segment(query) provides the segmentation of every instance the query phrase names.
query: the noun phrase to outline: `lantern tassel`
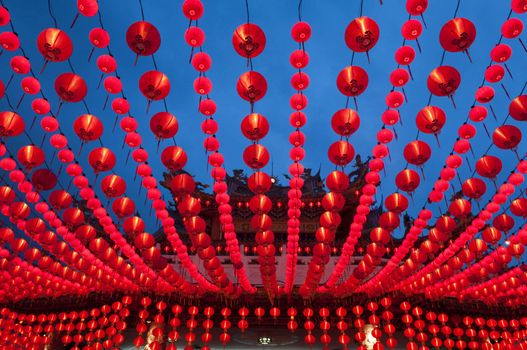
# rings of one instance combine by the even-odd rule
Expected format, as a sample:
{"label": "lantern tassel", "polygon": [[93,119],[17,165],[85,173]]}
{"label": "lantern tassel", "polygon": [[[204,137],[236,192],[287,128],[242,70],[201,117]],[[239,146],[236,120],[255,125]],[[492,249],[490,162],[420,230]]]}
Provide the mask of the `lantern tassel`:
{"label": "lantern tassel", "polygon": [[393,130],[396,141],[398,140],[398,134],[395,128]]}
{"label": "lantern tassel", "polygon": [[518,38],[519,41],[525,52],[527,52],[527,49],[521,38]]}
{"label": "lantern tassel", "polygon": [[5,89],[6,91],[9,87],[12,80],[14,76],[14,73],[12,73],[10,77],[5,86]]}
{"label": "lantern tassel", "polygon": [[116,126],[118,119],[118,115],[116,115],[115,118],[112,131],[115,131]]}
{"label": "lantern tassel", "polygon": [[438,133],[434,133],[435,138],[438,146],[439,147],[441,146],[440,143],[438,135]]}
{"label": "lantern tassel", "polygon": [[126,166],[128,162],[130,157],[131,151],[131,150],[130,148],[127,154],[126,161],[125,159],[125,164]]}
{"label": "lantern tassel", "polygon": [[472,168],[468,158],[466,155],[465,159],[470,172],[472,172]]}
{"label": "lantern tassel", "polygon": [[489,138],[490,138],[490,135],[485,123],[483,123],[483,126],[486,133]]}
{"label": "lantern tassel", "polygon": [[63,105],[63,101],[61,100],[58,107],[57,112],[55,116],[58,117],[62,106]]}
{"label": "lantern tassel", "polygon": [[95,50],[95,46],[94,48],[93,46],[88,56],[88,61],[89,63],[91,59],[94,51]]}
{"label": "lantern tassel", "polygon": [[109,95],[107,95],[103,106],[103,109],[104,111],[107,105],[108,99],[109,101]]}
{"label": "lantern tassel", "polygon": [[355,108],[357,111],[359,110],[357,101],[355,96],[353,97]]}
{"label": "lantern tassel", "polygon": [[18,109],[24,98],[25,94],[26,93],[23,93],[16,106],[17,110]]}
{"label": "lantern tassel", "polygon": [[46,60],[45,61],[42,67],[41,68],[40,72],[38,73],[41,74],[44,72],[44,71],[46,67],[48,62],[50,61]]}
{"label": "lantern tassel", "polygon": [[77,13],[74,18],[70,26],[70,29],[73,28],[79,16],[79,13]]}
{"label": "lantern tassel", "polygon": [[402,117],[398,111],[399,117],[399,123],[402,125],[400,126],[404,126],[403,118]]}
{"label": "lantern tassel", "polygon": [[402,87],[403,96],[404,96],[406,103],[408,103],[408,100],[407,95],[405,91],[404,87]]}
{"label": "lantern tassel", "polygon": [[511,99],[511,98],[508,92],[503,83],[500,84],[505,93],[509,100]]}
{"label": "lantern tassel", "polygon": [[102,80],[103,80],[104,75],[105,74],[101,73],[100,79],[98,83],[97,89],[99,89],[101,85]]}
{"label": "lantern tassel", "polygon": [[369,65],[371,63],[369,53],[369,51],[366,51],[366,54]]}
{"label": "lantern tassel", "polygon": [[449,95],[449,99],[450,98],[453,105],[454,109],[458,109],[457,108],[455,101],[453,97],[453,95]]}
{"label": "lantern tassel", "polygon": [[514,149],[513,150],[513,151],[515,154],[519,162],[521,162],[521,159],[518,152],[517,148],[516,148]]}
{"label": "lantern tassel", "polygon": [[37,116],[35,115],[34,114],[32,122],[30,126],[29,130],[33,130],[32,129],[35,123]]}
{"label": "lantern tassel", "polygon": [[424,17],[424,13],[421,13],[420,17],[421,17],[423,24],[425,27],[426,30],[427,28],[427,24]]}
{"label": "lantern tassel", "polygon": [[465,51],[465,53],[467,56],[471,64],[474,62],[472,60],[469,52],[467,48]]}
{"label": "lantern tassel", "polygon": [[419,53],[423,52],[422,51],[422,49],[418,39],[416,39],[416,43],[418,47]]}
{"label": "lantern tassel", "polygon": [[458,172],[456,174],[460,185],[462,188],[462,181]]}
{"label": "lantern tassel", "polygon": [[497,117],[493,108],[491,104],[489,104],[489,107],[492,113],[494,119],[497,121]]}
{"label": "lantern tassel", "polygon": [[42,148],[45,140],[46,138],[46,133],[45,133],[42,138],[40,145],[40,148]]}
{"label": "lantern tassel", "polygon": [[492,181],[494,185],[495,190],[498,191],[497,184],[495,176],[493,179],[492,177]]}
{"label": "lantern tassel", "polygon": [[137,64],[139,55],[137,53],[134,61],[134,66],[138,65]]}
{"label": "lantern tassel", "polygon": [[85,143],[84,141],[80,143],[82,144],[80,145],[77,157],[80,157],[81,153],[83,149],[83,147]]}
{"label": "lantern tassel", "polygon": [[411,80],[414,80],[413,73],[412,75],[411,65],[408,65],[408,70]]}
{"label": "lantern tassel", "polygon": [[512,80],[513,78],[513,76],[507,64],[504,64],[505,67],[508,73],[511,78]]}
{"label": "lantern tassel", "polygon": [[425,180],[426,182],[426,177],[424,171],[424,167],[422,166],[420,167],[419,168],[419,169],[422,175],[424,181]]}
{"label": "lantern tassel", "polygon": [[149,99],[147,104],[146,113],[147,114],[148,114],[151,103],[151,100]]}
{"label": "lantern tassel", "polygon": [[194,47],[192,46],[191,48],[189,60],[189,63],[190,65],[193,57],[194,51]]}

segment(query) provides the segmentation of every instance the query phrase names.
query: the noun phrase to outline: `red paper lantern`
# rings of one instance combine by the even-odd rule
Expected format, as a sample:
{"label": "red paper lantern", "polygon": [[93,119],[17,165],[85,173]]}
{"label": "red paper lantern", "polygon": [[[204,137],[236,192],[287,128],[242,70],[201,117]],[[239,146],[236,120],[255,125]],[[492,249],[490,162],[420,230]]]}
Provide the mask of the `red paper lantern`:
{"label": "red paper lantern", "polygon": [[369,17],[363,16],[364,17],[355,18],[347,27],[345,33],[345,41],[347,45],[352,51],[359,52],[366,52],[372,49],[378,41],[380,32],[379,27],[375,21]]}
{"label": "red paper lantern", "polygon": [[260,27],[254,24],[250,23],[246,23],[241,25],[237,27],[233,34],[232,41],[233,46],[235,50],[240,56],[248,58],[252,58],[257,56],[262,53],[265,47],[266,42],[266,38],[264,33]]}
{"label": "red paper lantern", "polygon": [[510,103],[509,108],[509,113],[512,118],[519,121],[527,121],[527,95],[521,95],[517,97]]}
{"label": "red paper lantern", "polygon": [[256,113],[251,113],[245,117],[242,121],[241,126],[241,130],[244,136],[249,139],[254,141],[258,141],[266,136],[269,130],[269,124],[267,120],[263,115]]}
{"label": "red paper lantern", "polygon": [[82,141],[87,142],[96,140],[100,138],[103,132],[104,128],[102,123],[95,115],[89,114],[85,114],[78,117],[73,124],[74,130],[77,135]]}
{"label": "red paper lantern", "polygon": [[18,150],[17,157],[20,163],[29,170],[39,166],[44,162],[45,158],[45,153],[41,148],[34,145],[27,145],[22,147]]}
{"label": "red paper lantern", "polygon": [[150,120],[150,128],[153,134],[159,139],[163,139],[170,138],[174,137],[177,133],[179,128],[177,118],[170,113],[166,112],[159,112],[154,114]]}
{"label": "red paper lantern", "polygon": [[22,117],[16,113],[11,111],[2,111],[0,114],[0,137],[3,138],[11,137],[20,135],[24,131],[25,127],[25,123]]}
{"label": "red paper lantern", "polygon": [[249,71],[242,74],[239,78],[236,87],[238,93],[241,98],[252,103],[257,101],[264,97],[267,91],[267,83],[263,75],[257,72],[253,71]]}
{"label": "red paper lantern", "polygon": [[92,150],[88,157],[88,161],[91,166],[96,174],[100,172],[104,172],[113,169],[116,163],[116,158],[114,153],[109,149],[104,147],[100,147]]}
{"label": "red paper lantern", "polygon": [[442,109],[438,107],[434,106],[426,106],[417,113],[416,120],[416,125],[420,131],[429,134],[438,134],[443,127],[446,121],[446,115]]}
{"label": "red paper lantern", "polygon": [[476,163],[476,171],[480,176],[488,178],[493,179],[501,172],[502,168],[502,161],[498,157],[487,155],[480,158]]}
{"label": "red paper lantern", "polygon": [[522,136],[520,129],[512,125],[503,125],[496,128],[492,136],[493,143],[499,148],[504,149],[515,149],[520,142],[521,142]]}
{"label": "red paper lantern", "polygon": [[351,109],[347,108],[337,111],[333,116],[331,122],[332,127],[335,132],[340,135],[346,137],[350,136],[358,130],[360,125],[360,119],[357,113]]}
{"label": "red paper lantern", "polygon": [[467,51],[472,44],[476,37],[476,27],[471,21],[465,18],[455,18],[448,21],[441,29],[439,38],[441,46],[447,51],[452,52],[456,52]]}
{"label": "red paper lantern", "polygon": [[142,94],[150,101],[161,100],[167,97],[170,91],[170,83],[168,77],[164,74],[162,72],[153,70],[146,72],[140,77],[139,82],[139,88]]}
{"label": "red paper lantern", "polygon": [[148,22],[144,21],[139,21],[132,24],[128,29],[126,33],[126,41],[130,49],[135,52],[137,56],[148,56],[153,54],[160,48],[161,38],[159,32],[155,26]]}
{"label": "red paper lantern", "polygon": [[411,164],[418,166],[422,165],[427,162],[430,158],[431,154],[431,149],[429,145],[423,141],[417,140],[409,143],[405,146],[403,153],[405,159]]}
{"label": "red paper lantern", "polygon": [[66,32],[56,28],[49,28],[42,31],[37,38],[37,47],[46,61],[57,62],[65,61],[71,56],[73,49],[72,41]]}
{"label": "red paper lantern", "polygon": [[441,66],[434,69],[430,74],[428,78],[427,83],[428,88],[433,95],[442,96],[449,96],[453,95],[459,86],[461,81],[461,77],[458,71],[454,67],[448,66]]}
{"label": "red paper lantern", "polygon": [[161,156],[161,160],[164,165],[170,170],[175,171],[182,169],[186,164],[187,160],[187,156],[185,152],[181,147],[177,146],[168,146],[162,151]]}
{"label": "red paper lantern", "polygon": [[356,66],[348,66],[342,70],[339,74],[337,78],[337,87],[341,93],[347,96],[352,96],[354,97],[359,95],[365,91],[368,85],[368,76],[365,70],[360,67]]}
{"label": "red paper lantern", "polygon": [[478,178],[469,178],[464,182],[462,186],[462,190],[464,195],[470,198],[477,199],[481,198],[485,193],[486,191],[486,185],[484,181]]}
{"label": "red paper lantern", "polygon": [[87,87],[86,83],[82,77],[73,73],[63,73],[56,78],[55,83],[55,89],[57,94],[62,101],[67,102],[78,102],[83,100],[87,93]]}
{"label": "red paper lantern", "polygon": [[420,183],[420,178],[417,172],[413,170],[409,169],[405,169],[398,173],[395,180],[397,187],[403,191],[410,193],[414,191],[418,187]]}

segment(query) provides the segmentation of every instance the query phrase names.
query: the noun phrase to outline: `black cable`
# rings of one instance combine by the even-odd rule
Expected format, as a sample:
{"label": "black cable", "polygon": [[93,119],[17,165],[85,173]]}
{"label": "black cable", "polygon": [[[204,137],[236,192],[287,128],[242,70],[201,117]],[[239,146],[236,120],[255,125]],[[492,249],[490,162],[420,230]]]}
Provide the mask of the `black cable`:
{"label": "black cable", "polygon": [[139,3],[141,12],[141,16],[143,21],[145,20],[144,11],[143,7],[142,0],[139,0]]}
{"label": "black cable", "polygon": [[456,8],[454,14],[453,18],[455,18],[457,15],[459,8],[460,8],[461,0],[458,0]]}
{"label": "black cable", "polygon": [[302,21],[302,4],[303,0],[299,0],[298,7],[298,20],[301,21]]}
{"label": "black cable", "polygon": [[363,13],[363,8],[364,0],[361,0],[360,3],[360,8],[359,17],[362,17]]}
{"label": "black cable", "polygon": [[245,0],[246,13],[247,23],[250,23],[250,18],[249,5],[248,0]]}
{"label": "black cable", "polygon": [[51,0],[48,0],[48,9],[50,16],[51,16],[54,23],[55,28],[58,28],[58,23],[56,17],[54,16],[52,7]]}

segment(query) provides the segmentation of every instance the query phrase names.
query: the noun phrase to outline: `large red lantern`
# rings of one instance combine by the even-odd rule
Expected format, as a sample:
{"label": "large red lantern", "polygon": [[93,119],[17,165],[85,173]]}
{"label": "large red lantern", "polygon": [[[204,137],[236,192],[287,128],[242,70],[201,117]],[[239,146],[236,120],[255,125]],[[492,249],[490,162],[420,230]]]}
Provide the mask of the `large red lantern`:
{"label": "large red lantern", "polygon": [[160,33],[155,26],[148,22],[144,21],[139,21],[131,24],[126,33],[126,42],[131,50],[136,53],[136,62],[139,55],[144,56],[148,56],[154,54],[159,49],[161,41]]}
{"label": "large red lantern", "polygon": [[113,175],[108,175],[103,178],[101,182],[101,188],[103,192],[107,197],[111,198],[118,197],[124,194],[126,190],[126,183],[124,179],[117,175],[111,174]]}
{"label": "large red lantern", "polygon": [[337,87],[340,92],[346,96],[350,96],[355,97],[359,95],[365,91],[368,85],[368,76],[365,70],[360,67],[356,66],[348,66],[341,71],[337,77]]}
{"label": "large red lantern", "polygon": [[397,174],[395,181],[398,188],[406,192],[411,193],[419,186],[420,182],[420,178],[417,172],[411,169],[405,169]]}
{"label": "large red lantern", "polygon": [[419,111],[416,117],[416,124],[418,129],[422,132],[428,134],[432,134],[437,135],[443,127],[446,121],[446,115],[444,111],[440,108],[436,106],[426,106]]}
{"label": "large red lantern", "polygon": [[417,140],[409,143],[405,146],[403,153],[405,160],[411,164],[418,166],[422,165],[427,162],[430,158],[431,154],[431,149],[429,145],[423,141]]}
{"label": "large red lantern", "polygon": [[459,198],[460,199],[456,199],[450,204],[449,208],[449,212],[455,217],[466,217],[471,214],[472,207],[470,202],[467,200]]}
{"label": "large red lantern", "polygon": [[522,133],[521,133],[520,129],[515,126],[511,125],[503,125],[496,128],[492,136],[493,143],[499,148],[504,149],[515,149],[521,141],[522,137]]}
{"label": "large red lantern", "polygon": [[262,115],[257,113],[251,113],[245,117],[242,121],[241,126],[241,130],[244,136],[250,140],[257,141],[261,139],[266,136],[269,131],[269,123],[266,118]]}
{"label": "large red lantern", "polygon": [[63,190],[57,190],[52,192],[49,196],[49,201],[52,207],[56,210],[61,210],[66,208],[70,206],[72,202],[72,197],[67,191]]}
{"label": "large red lantern", "polygon": [[95,115],[89,114],[85,114],[80,116],[74,121],[73,126],[74,130],[76,134],[82,141],[87,142],[96,140],[100,138],[103,132],[104,127],[102,123]]}
{"label": "large red lantern", "polygon": [[456,68],[449,66],[439,66],[433,70],[430,74],[428,78],[427,83],[428,88],[433,95],[440,96],[452,96],[455,92],[459,86],[461,81],[461,77],[459,73]]}
{"label": "large red lantern", "polygon": [[233,46],[235,50],[240,56],[248,58],[252,58],[258,56],[264,50],[266,42],[266,38],[264,33],[262,29],[258,26],[254,24],[250,23],[246,23],[241,25],[237,27],[233,34],[232,41]]}
{"label": "large red lantern", "polygon": [[476,163],[476,171],[480,176],[492,179],[495,179],[497,175],[501,172],[502,168],[502,161],[498,157],[487,155],[480,158]]}
{"label": "large red lantern", "polygon": [[63,73],[56,78],[55,83],[55,88],[56,92],[60,99],[64,102],[78,102],[84,99],[87,93],[87,87],[86,83],[82,77],[73,73]]}
{"label": "large red lantern", "polygon": [[527,217],[527,198],[518,198],[514,200],[513,200],[510,206],[510,211],[515,215],[523,218]]}
{"label": "large red lantern", "polygon": [[342,140],[334,142],[329,148],[328,151],[328,157],[330,161],[336,165],[341,166],[345,166],[353,160],[355,153],[353,146],[349,142]]}
{"label": "large red lantern", "polygon": [[20,163],[29,170],[39,166],[44,162],[45,158],[45,154],[43,150],[39,147],[34,145],[27,145],[22,147],[18,150],[17,157]]}
{"label": "large red lantern", "polygon": [[441,29],[439,38],[441,46],[447,51],[452,52],[460,52],[462,51],[467,52],[468,49],[472,44],[476,37],[476,27],[471,21],[465,18],[455,18],[448,21]]}
{"label": "large red lantern", "polygon": [[463,183],[462,187],[462,191],[464,195],[470,198],[477,199],[481,198],[485,193],[486,191],[486,185],[484,181],[478,178],[469,178]]}
{"label": "large red lantern", "polygon": [[2,111],[0,114],[0,138],[17,136],[23,132],[25,128],[25,123],[22,117],[16,113],[11,111]]}
{"label": "large red lantern", "polygon": [[141,92],[148,100],[150,106],[150,102],[156,100],[161,100],[167,97],[170,91],[170,83],[168,77],[160,71],[148,71],[141,76],[139,80],[139,88]]}
{"label": "large red lantern", "polygon": [[527,121],[527,95],[521,95],[517,97],[510,103],[509,108],[509,113],[512,118],[519,121]]}
{"label": "large red lantern", "polygon": [[270,157],[269,153],[265,147],[259,144],[252,144],[245,149],[243,153],[243,157],[245,164],[253,169],[260,169],[266,166],[269,161]]}
{"label": "large red lantern", "polygon": [[178,128],[178,123],[177,119],[173,114],[166,112],[159,112],[154,114],[150,120],[150,128],[153,134],[159,139],[164,139],[173,137],[177,134]]}
{"label": "large red lantern", "polygon": [[408,207],[409,203],[407,198],[402,194],[396,192],[389,195],[385,200],[385,205],[388,210],[397,214],[400,214],[405,211]]}
{"label": "large red lantern", "polygon": [[363,16],[364,17],[355,18],[347,27],[345,33],[345,42],[350,49],[356,52],[367,52],[373,48],[378,41],[380,32],[379,27],[375,21],[369,17]]}
{"label": "large red lantern", "polygon": [[51,171],[47,169],[38,169],[33,173],[32,178],[32,183],[37,191],[46,191],[52,189],[57,183],[57,176]]}
{"label": "large red lantern", "polygon": [[66,32],[56,28],[49,28],[42,31],[37,38],[37,46],[40,52],[46,61],[57,62],[65,61],[71,56],[73,49],[72,41]]}
{"label": "large red lantern", "polygon": [[127,197],[120,197],[115,200],[112,204],[112,208],[117,217],[121,219],[132,215],[135,210],[135,205],[134,201]]}
{"label": "large red lantern", "polygon": [[175,171],[182,169],[185,165],[187,161],[187,156],[185,152],[181,147],[177,146],[168,146],[162,151],[161,158],[162,163],[169,169]]}
{"label": "large red lantern", "polygon": [[345,108],[338,111],[334,114],[331,121],[332,129],[338,134],[346,137],[350,136],[358,130],[360,125],[360,119],[358,114],[353,110],[349,108]]}
{"label": "large red lantern", "polygon": [[93,169],[96,174],[107,171],[112,170],[116,163],[116,158],[114,153],[109,149],[104,147],[100,147],[92,150],[89,155],[88,158],[89,163]]}
{"label": "large red lantern", "polygon": [[253,71],[249,71],[242,74],[239,78],[236,87],[238,93],[241,98],[252,103],[257,101],[264,97],[267,91],[267,83],[263,75],[257,72]]}

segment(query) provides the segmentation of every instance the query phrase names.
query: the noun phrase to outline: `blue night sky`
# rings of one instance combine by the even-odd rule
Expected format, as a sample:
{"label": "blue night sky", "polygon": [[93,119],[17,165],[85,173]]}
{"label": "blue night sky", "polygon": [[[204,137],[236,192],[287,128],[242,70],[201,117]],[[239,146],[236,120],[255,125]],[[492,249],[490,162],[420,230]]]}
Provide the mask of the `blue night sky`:
{"label": "blue night sky", "polygon": [[[308,123],[302,130],[307,135],[305,167],[322,170],[323,176],[335,168],[327,159],[327,147],[338,138],[329,125],[332,114],[345,106],[346,99],[336,88],[336,74],[350,63],[352,53],[344,43],[344,31],[349,22],[359,15],[359,1],[337,1],[303,0],[303,19],[312,25],[313,35],[305,47],[311,59],[306,71],[312,81],[305,93],[310,101],[307,110]],[[260,25],[267,35],[265,52],[253,60],[255,70],[263,74],[268,82],[268,94],[256,104],[255,110],[268,118],[272,131],[261,141],[270,151],[275,173],[285,183],[284,175],[290,163],[288,135],[291,131],[289,98],[294,92],[289,82],[294,70],[289,63],[289,54],[299,46],[291,39],[290,28],[297,20],[297,1],[249,0],[251,22]],[[457,136],[457,129],[465,119],[489,61],[489,53],[500,37],[500,29],[509,12],[510,1],[488,1],[464,0],[459,8],[458,16],[470,19],[477,26],[477,37],[470,50],[472,64],[464,53],[447,53],[443,64],[455,66],[462,73],[462,82],[455,96],[457,110],[447,97],[432,97],[432,104],[441,107],[447,113],[447,122],[440,136],[440,149],[433,135],[421,135],[420,139],[429,143],[433,151],[432,159],[424,166],[426,177],[414,196],[415,205],[408,210],[414,216],[425,201]],[[233,30],[246,21],[244,0],[205,1],[205,13],[198,25],[207,33],[203,50],[213,57],[212,69],[207,74],[214,84],[211,96],[217,103],[218,135],[227,170],[242,168],[251,173],[242,160],[242,150],[249,144],[240,131],[240,122],[249,111],[248,103],[239,97],[235,88],[239,75],[247,70],[246,61],[235,53],[231,41]],[[197,110],[198,98],[192,86],[197,73],[188,62],[190,51],[183,38],[188,22],[181,12],[181,1],[165,0],[143,0],[145,18],[159,29],[162,39],[161,47],[155,55],[158,67],[170,78],[171,91],[166,101],[170,112],[178,118],[180,128],[175,140],[187,151],[190,160],[185,168],[201,182],[212,184],[202,144],[204,137],[200,128],[203,118]],[[364,54],[356,54],[354,62],[368,71],[369,87],[358,99],[361,127],[349,140],[364,160],[376,142],[376,132],[382,127],[381,116],[386,107],[384,100],[390,89],[389,74],[396,66],[393,53],[402,43],[400,27],[409,18],[402,1],[387,1],[381,6],[377,0],[364,1],[363,14],[376,20],[381,30],[380,40],[370,53],[371,64]],[[395,174],[406,166],[401,149],[416,136],[415,115],[427,102],[429,95],[426,85],[427,76],[440,62],[443,51],[438,40],[441,26],[454,16],[457,0],[431,1],[425,16],[427,25],[419,41],[422,48],[411,67],[414,78],[405,88],[409,101],[400,110],[405,126],[396,125],[399,138],[390,144],[391,160],[386,161],[386,171],[376,200],[395,191]],[[129,196],[136,200],[139,210],[143,207],[145,191],[138,197],[139,182],[133,179],[131,160],[125,165],[127,151],[121,151],[124,134],[119,128],[112,134],[114,115],[110,108],[102,110],[106,90],[96,88],[100,75],[95,63],[96,56],[108,53],[97,48],[91,61],[86,62],[91,46],[88,40],[88,32],[99,25],[97,18],[80,17],[73,29],[68,28],[76,12],[75,0],[51,0],[59,26],[69,34],[74,44],[72,62],[76,72],[86,79],[89,89],[86,101],[90,108],[106,125],[101,142],[119,155],[115,172],[127,179]],[[143,137],[143,143],[149,153],[155,176],[159,179],[164,169],[156,152],[157,144],[149,128],[149,119],[155,113],[164,109],[162,102],[154,102],[146,115],[147,100],[138,90],[138,80],[143,72],[154,69],[151,57],[141,57],[134,67],[135,54],[126,46],[125,33],[130,24],[141,19],[139,1],[100,1],[100,9],[105,27],[111,35],[110,47],[116,59],[126,95],[131,103],[131,114],[140,122],[138,131]],[[12,15],[13,23],[37,74],[44,60],[35,46],[38,32],[53,25],[46,1],[3,0]],[[524,84],[525,54],[518,40],[503,39],[514,49],[508,65],[514,76],[514,80],[507,75],[502,81],[513,98],[519,94]],[[66,62],[48,64],[39,80],[55,112],[59,102],[52,85],[57,75],[71,70]],[[81,143],[73,132],[73,121],[86,111],[81,103],[64,105],[59,116],[60,123],[75,151]],[[491,143],[482,126],[477,125],[478,134],[473,142],[475,158],[468,152],[469,169],[465,161],[459,173],[462,179],[470,177],[476,161]],[[490,132],[507,117],[509,101],[500,86],[495,85],[496,95],[492,105],[498,117],[498,123],[489,115],[485,123]],[[493,147],[489,153],[503,158],[504,168],[500,177],[500,183],[517,162],[514,153]],[[90,149],[100,146],[96,141],[84,146],[80,160],[100,196],[100,175],[96,184],[87,160]],[[15,53],[5,51],[0,57],[0,80],[7,81],[10,75],[9,60]],[[22,93],[19,85],[21,77],[16,76],[6,92],[15,105]],[[29,124],[34,115],[30,107],[31,98],[26,97],[18,111]],[[25,135],[6,141],[12,151],[29,142]],[[148,232],[157,231],[157,224],[144,209]],[[37,124],[30,133],[40,143],[42,132]],[[53,150],[46,141],[47,162],[51,161]],[[507,120],[525,131],[525,123]],[[61,173],[61,183],[67,185],[70,177]],[[5,98],[0,101],[0,109],[8,110]],[[164,140],[159,149],[172,144],[172,140]],[[438,204],[427,206],[439,215]],[[520,153],[525,154],[525,139],[520,145]],[[456,179],[453,183],[458,191],[460,185]],[[487,181],[488,190],[495,188]],[[165,200],[171,195],[165,190]],[[271,164],[264,169],[271,172]],[[439,205],[445,211],[445,202]],[[410,44],[417,50],[415,41]],[[401,237],[402,231],[393,234]]]}

